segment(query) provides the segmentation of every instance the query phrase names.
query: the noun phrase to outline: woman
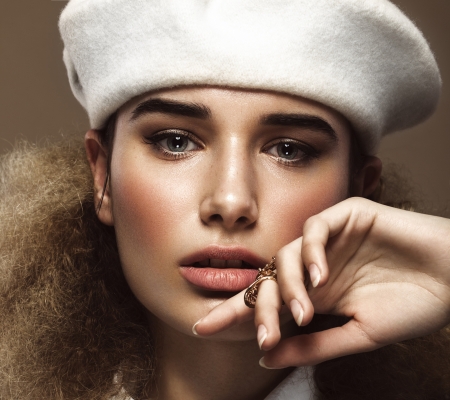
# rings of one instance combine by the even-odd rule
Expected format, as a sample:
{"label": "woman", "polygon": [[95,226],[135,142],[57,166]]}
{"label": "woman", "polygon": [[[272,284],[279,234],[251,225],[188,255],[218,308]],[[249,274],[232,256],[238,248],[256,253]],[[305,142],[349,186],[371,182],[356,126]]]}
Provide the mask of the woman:
{"label": "woman", "polygon": [[[280,2],[204,1],[143,2],[71,0],[61,17],[60,27],[65,46],[64,56],[73,92],[88,111],[93,129],[86,134],[85,145],[92,176],[90,180],[78,147],[58,147],[12,155],[4,162],[3,177],[9,192],[4,202],[4,267],[2,337],[3,398],[121,398],[198,399],[329,398],[446,398],[448,363],[427,360],[426,354],[449,351],[445,330],[428,339],[328,362],[334,358],[374,350],[391,343],[426,335],[443,328],[450,320],[448,236],[450,221],[393,209],[356,197],[377,198],[382,163],[373,155],[382,135],[425,119],[435,107],[440,87],[439,71],[424,39],[411,22],[387,1],[293,1],[280,7]],[[244,304],[244,292],[257,278],[258,268],[265,270],[268,279],[257,282],[255,311]],[[311,369],[282,367],[317,365],[313,389],[306,379]],[[276,274],[263,266],[275,255]],[[411,372],[408,364],[418,359],[424,364]],[[417,374],[431,377],[428,382],[418,382]]]}

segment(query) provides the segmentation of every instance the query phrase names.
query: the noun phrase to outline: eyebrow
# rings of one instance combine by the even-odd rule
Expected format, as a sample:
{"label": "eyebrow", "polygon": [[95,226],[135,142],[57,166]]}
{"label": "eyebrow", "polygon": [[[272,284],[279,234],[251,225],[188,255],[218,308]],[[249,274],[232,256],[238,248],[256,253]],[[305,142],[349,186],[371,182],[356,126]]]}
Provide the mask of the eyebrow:
{"label": "eyebrow", "polygon": [[337,141],[338,137],[335,131],[328,122],[321,118],[313,115],[305,114],[287,114],[277,113],[275,114],[270,114],[266,115],[261,118],[261,124],[265,125],[282,126],[286,126],[297,127],[314,131],[324,133],[330,137],[333,141]]}
{"label": "eyebrow", "polygon": [[209,119],[212,113],[208,107],[194,103],[180,102],[172,100],[167,100],[159,98],[153,98],[145,101],[139,104],[132,112],[132,116],[130,121],[134,121],[143,115],[151,113],[159,113],[176,115],[185,116],[202,119]]}
{"label": "eyebrow", "polygon": [[[182,102],[158,98],[154,98],[145,101],[139,104],[132,112],[132,116],[130,120],[133,121],[146,114],[153,113],[159,113],[184,116],[201,119],[207,119],[211,118],[211,110],[204,105],[190,102]],[[306,114],[286,113],[265,114],[260,120],[261,125],[286,126],[297,127],[327,134],[334,142],[338,140],[337,134],[328,122],[321,118],[313,115]]]}

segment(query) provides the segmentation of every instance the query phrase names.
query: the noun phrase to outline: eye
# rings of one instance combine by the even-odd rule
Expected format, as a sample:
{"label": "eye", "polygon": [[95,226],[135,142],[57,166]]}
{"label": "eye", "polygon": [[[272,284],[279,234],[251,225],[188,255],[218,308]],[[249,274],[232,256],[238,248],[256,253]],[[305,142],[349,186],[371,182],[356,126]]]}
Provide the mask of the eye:
{"label": "eye", "polygon": [[201,149],[203,146],[196,136],[191,133],[190,132],[176,129],[171,129],[153,133],[152,135],[143,138],[144,142],[151,145],[154,149],[161,157],[169,159],[176,159],[189,156],[194,151]]}
{"label": "eye", "polygon": [[186,136],[177,134],[179,135],[174,135],[163,139],[157,142],[161,146],[166,149],[172,152],[178,152],[191,151],[197,149],[198,146]]}
{"label": "eye", "polygon": [[297,155],[299,151],[298,147],[291,143],[279,143],[276,148],[277,152],[277,155],[282,158],[284,158],[290,160],[294,159]]}
{"label": "eye", "polygon": [[303,142],[296,141],[291,139],[283,139],[275,143],[270,144],[262,151],[268,154],[275,157],[279,161],[288,165],[295,165],[305,163],[319,156],[319,152],[314,148],[308,144]]}

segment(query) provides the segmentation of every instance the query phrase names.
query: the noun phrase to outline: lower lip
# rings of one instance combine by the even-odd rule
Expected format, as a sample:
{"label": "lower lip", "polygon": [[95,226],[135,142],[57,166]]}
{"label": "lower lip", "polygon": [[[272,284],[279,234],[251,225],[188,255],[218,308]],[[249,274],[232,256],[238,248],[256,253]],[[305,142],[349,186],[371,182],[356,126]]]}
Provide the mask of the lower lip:
{"label": "lower lip", "polygon": [[190,283],[202,289],[216,291],[224,291],[237,292],[246,288],[255,281],[258,271],[253,269],[238,269],[228,268],[224,269],[205,267],[206,268],[186,267],[181,267],[180,270],[181,275]]}

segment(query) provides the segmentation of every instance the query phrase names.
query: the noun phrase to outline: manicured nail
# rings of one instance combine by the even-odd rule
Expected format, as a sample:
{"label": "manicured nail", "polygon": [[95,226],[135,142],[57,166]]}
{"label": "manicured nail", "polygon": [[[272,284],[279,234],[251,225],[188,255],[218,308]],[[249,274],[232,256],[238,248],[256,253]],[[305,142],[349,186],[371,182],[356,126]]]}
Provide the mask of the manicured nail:
{"label": "manicured nail", "polygon": [[268,367],[265,363],[264,357],[262,357],[259,361],[259,365],[264,368],[267,369],[278,369],[276,368]]}
{"label": "manicured nail", "polygon": [[267,337],[267,328],[262,324],[258,326],[257,335],[258,344],[260,349],[262,349],[262,346]]}
{"label": "manicured nail", "polygon": [[302,308],[301,305],[298,300],[294,299],[290,301],[290,309],[293,316],[298,326],[301,326],[303,319],[304,313]]}
{"label": "manicured nail", "polygon": [[193,334],[197,336],[198,336],[198,334],[196,330],[196,326],[203,320],[201,319],[199,320],[193,325],[192,330]]}
{"label": "manicured nail", "polygon": [[317,287],[320,282],[321,276],[320,271],[317,265],[315,264],[311,264],[309,268],[309,272],[310,278],[312,285],[314,288]]}

